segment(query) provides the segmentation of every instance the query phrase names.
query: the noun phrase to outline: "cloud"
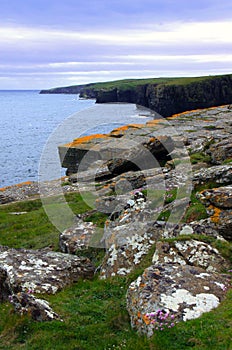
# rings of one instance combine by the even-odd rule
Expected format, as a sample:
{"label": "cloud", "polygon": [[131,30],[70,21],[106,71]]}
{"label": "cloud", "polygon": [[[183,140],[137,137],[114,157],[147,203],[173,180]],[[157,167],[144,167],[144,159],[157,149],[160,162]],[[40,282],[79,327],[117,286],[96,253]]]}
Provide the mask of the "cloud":
{"label": "cloud", "polygon": [[63,2],[39,0],[35,4],[34,0],[25,0],[21,2],[13,0],[5,2],[1,8],[0,19],[1,24],[0,31],[0,75],[4,78],[0,82],[0,88],[12,87],[21,81],[22,87],[33,88],[36,82],[38,89],[60,85],[65,85],[71,82],[80,83],[131,77],[130,78],[156,76],[193,75],[223,73],[228,73],[232,71],[232,39],[231,35],[232,23],[231,19],[232,5],[230,1],[224,0],[218,2],[211,0],[188,2],[181,0],[133,0],[121,1],[89,0],[88,2],[69,0]]}

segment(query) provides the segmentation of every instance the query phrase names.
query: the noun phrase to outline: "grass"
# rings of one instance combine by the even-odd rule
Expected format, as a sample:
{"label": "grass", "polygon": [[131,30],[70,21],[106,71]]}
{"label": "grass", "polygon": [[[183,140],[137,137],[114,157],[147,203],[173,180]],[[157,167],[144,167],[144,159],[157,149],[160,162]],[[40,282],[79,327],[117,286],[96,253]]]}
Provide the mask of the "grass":
{"label": "grass", "polygon": [[[0,309],[0,350],[16,350],[20,349],[31,350],[93,350],[127,349],[136,350],[167,350],[180,350],[184,349],[205,350],[209,349],[216,350],[232,349],[232,291],[229,291],[226,300],[216,309],[209,313],[203,315],[198,319],[179,324],[173,328],[157,333],[150,339],[137,334],[135,330],[131,329],[129,316],[126,310],[126,294],[129,284],[136,279],[151,262],[155,249],[154,245],[138,268],[126,277],[117,277],[105,280],[99,280],[97,275],[92,281],[81,280],[53,296],[45,295],[44,298],[49,301],[54,311],[61,315],[63,322],[55,321],[42,323],[33,321],[27,316],[21,316],[14,313],[11,304],[7,302],[2,303]],[[14,247],[37,248],[52,244],[57,249],[58,232],[50,223],[39,200],[6,205],[0,207],[0,244]],[[70,207],[76,213],[82,213],[89,209],[79,194],[70,194],[66,197]],[[232,245],[227,243],[215,240],[211,237],[202,236],[201,240],[205,240],[220,250],[225,257],[231,260]],[[104,250],[92,248],[82,252],[83,255],[93,258],[94,262],[99,264],[104,254]],[[91,218],[102,225],[103,217],[98,213],[93,213]],[[22,212],[26,210],[27,214],[17,215],[10,214],[10,212]],[[170,192],[168,198],[170,200],[175,197],[175,192]],[[193,194],[192,199],[193,205],[197,205],[197,200]]]}
{"label": "grass", "polygon": [[[186,85],[194,83],[206,81],[210,81],[216,78],[220,78],[224,76],[231,76],[229,75],[219,75],[217,76],[211,76],[189,77],[168,77],[158,78],[136,79],[126,79],[113,81],[94,83],[84,85],[84,89],[97,91],[102,90],[111,90],[116,88],[122,90],[133,89],[143,85],[151,84],[174,85]],[[74,87],[73,85],[69,88]]]}
{"label": "grass", "polygon": [[208,164],[209,162],[210,164],[211,159],[212,158],[208,155],[202,152],[198,152],[196,153],[190,154],[190,158],[191,164],[196,164],[200,162],[203,162]]}

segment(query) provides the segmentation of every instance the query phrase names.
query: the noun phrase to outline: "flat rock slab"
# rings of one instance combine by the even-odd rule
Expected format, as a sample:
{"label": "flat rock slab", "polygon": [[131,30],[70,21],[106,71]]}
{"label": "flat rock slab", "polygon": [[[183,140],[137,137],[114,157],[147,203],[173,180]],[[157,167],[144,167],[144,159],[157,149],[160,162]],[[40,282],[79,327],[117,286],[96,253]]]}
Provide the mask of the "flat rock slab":
{"label": "flat rock slab", "polygon": [[162,264],[156,263],[145,270],[143,274],[134,281],[129,287],[127,294],[127,308],[131,318],[132,327],[136,328],[139,332],[151,337],[155,329],[155,324],[153,324],[147,316],[148,313],[155,313],[159,310],[164,310],[165,313],[170,313],[175,321],[186,321],[200,317],[204,312],[208,312],[217,307],[226,295],[226,291],[229,286],[229,282],[227,278],[217,273],[207,272],[203,268],[193,266],[168,263]]}
{"label": "flat rock slab", "polygon": [[11,248],[0,246],[0,271],[2,271],[0,279],[1,284],[0,289],[4,291],[4,295],[7,296],[7,291],[11,290],[11,294],[23,291],[24,292],[30,290],[36,293],[44,293],[53,294],[65,287],[77,281],[81,278],[89,278],[93,277],[95,269],[90,260],[84,257],[79,257],[67,254],[44,250],[11,249]]}

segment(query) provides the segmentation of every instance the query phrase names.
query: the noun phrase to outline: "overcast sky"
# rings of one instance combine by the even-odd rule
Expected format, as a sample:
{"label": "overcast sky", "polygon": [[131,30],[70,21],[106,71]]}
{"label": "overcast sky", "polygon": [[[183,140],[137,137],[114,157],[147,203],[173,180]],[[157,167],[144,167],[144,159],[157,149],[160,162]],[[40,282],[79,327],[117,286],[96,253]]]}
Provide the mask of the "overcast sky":
{"label": "overcast sky", "polygon": [[93,0],[0,0],[0,89],[38,89],[100,81],[114,80],[124,78],[159,77],[164,76],[191,76],[232,73],[232,0]]}

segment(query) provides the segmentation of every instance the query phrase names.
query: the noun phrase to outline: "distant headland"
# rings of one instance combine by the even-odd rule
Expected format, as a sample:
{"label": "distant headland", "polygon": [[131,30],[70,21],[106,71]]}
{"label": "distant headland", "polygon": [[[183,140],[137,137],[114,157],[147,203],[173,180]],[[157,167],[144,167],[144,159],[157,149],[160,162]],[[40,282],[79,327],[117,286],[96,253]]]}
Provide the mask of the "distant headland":
{"label": "distant headland", "polygon": [[232,74],[224,75],[189,77],[160,78],[138,79],[128,79],[113,81],[98,83],[93,83],[82,85],[76,85],[63,87],[59,87],[40,91],[41,94],[80,94],[80,98],[91,98],[96,99],[96,103],[121,102],[133,103],[144,106],[153,110],[165,117],[182,112],[200,108],[206,108],[228,104],[232,104]]}

